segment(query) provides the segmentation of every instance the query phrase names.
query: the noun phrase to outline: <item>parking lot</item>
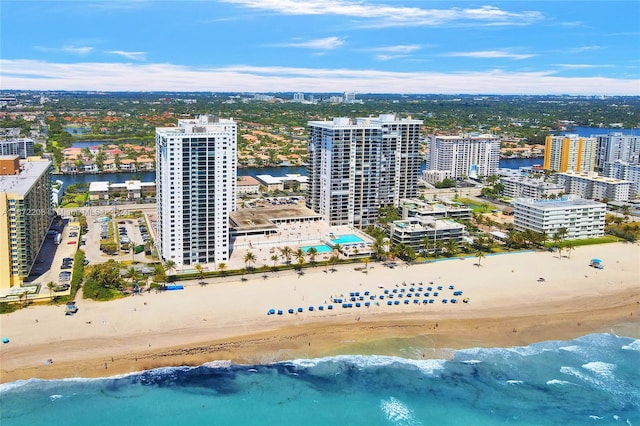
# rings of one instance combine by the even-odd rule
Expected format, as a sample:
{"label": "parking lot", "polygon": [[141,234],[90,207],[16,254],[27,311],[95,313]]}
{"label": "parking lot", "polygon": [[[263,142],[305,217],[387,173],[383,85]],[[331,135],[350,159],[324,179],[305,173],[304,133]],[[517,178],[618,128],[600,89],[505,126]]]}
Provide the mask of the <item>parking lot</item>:
{"label": "parking lot", "polygon": [[65,219],[63,228],[59,229],[61,236],[60,243],[56,245],[53,233],[45,239],[30,275],[25,282],[41,285],[40,294],[50,294],[46,283],[53,282],[55,286],[54,295],[65,295],[69,294],[70,284],[73,266],[73,259],[78,246],[80,243],[80,224],[77,222],[69,222],[69,219]]}
{"label": "parking lot", "polygon": [[[125,218],[116,218],[115,220],[103,221],[96,219],[88,223],[87,244],[83,247],[87,259],[92,263],[102,263],[110,259],[121,261],[150,262],[144,251],[137,253],[129,248],[129,244],[132,243],[136,246],[144,245],[151,238],[149,234],[148,227],[145,219]],[[111,255],[105,253],[100,250],[100,242],[108,236],[110,231],[114,238],[113,241],[117,242],[119,250],[117,254]]]}

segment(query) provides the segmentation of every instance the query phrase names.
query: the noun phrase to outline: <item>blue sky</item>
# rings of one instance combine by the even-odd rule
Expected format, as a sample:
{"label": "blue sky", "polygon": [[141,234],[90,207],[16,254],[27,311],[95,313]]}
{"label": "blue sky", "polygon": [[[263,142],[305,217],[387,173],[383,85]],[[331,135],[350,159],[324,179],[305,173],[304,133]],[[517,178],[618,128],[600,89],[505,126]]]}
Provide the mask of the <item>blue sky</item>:
{"label": "blue sky", "polygon": [[640,1],[486,1],[336,0],[263,0],[175,1],[145,0],[71,1],[3,0],[0,9],[0,89],[134,91],[214,91],[273,92],[284,91],[321,92],[402,93],[640,95]]}

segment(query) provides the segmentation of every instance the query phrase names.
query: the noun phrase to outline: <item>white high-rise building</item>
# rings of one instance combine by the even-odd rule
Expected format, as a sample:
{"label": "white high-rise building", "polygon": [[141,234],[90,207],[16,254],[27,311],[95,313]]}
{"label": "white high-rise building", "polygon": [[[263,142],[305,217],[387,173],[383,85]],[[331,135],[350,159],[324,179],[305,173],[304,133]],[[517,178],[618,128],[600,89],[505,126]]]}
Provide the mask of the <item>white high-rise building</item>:
{"label": "white high-rise building", "polygon": [[491,135],[468,134],[457,136],[446,136],[432,135],[430,139],[428,169],[433,170],[449,171],[454,179],[464,176],[473,178],[496,175],[498,170],[500,141],[499,137]]}
{"label": "white high-rise building", "polygon": [[237,141],[237,124],[231,119],[223,119],[207,115],[192,119],[179,120],[177,127],[156,128],[157,215],[158,252],[164,261],[171,260],[180,266],[223,262],[229,260],[229,214],[235,210],[237,167],[236,161]]}
{"label": "white high-rise building", "polygon": [[394,114],[385,114],[374,118],[358,118],[354,122],[348,118],[335,118],[331,121],[312,121],[308,122],[309,132],[308,189],[307,206],[322,216],[330,225],[349,225],[363,228],[375,222],[379,207],[392,205],[398,206],[401,199],[416,197],[420,163],[418,148],[422,120],[398,119]]}
{"label": "white high-rise building", "polygon": [[636,163],[640,162],[640,136],[626,135],[620,132],[615,132],[608,134],[595,136],[597,140],[596,165],[596,170],[603,172],[605,168],[605,163],[619,161],[631,163]]}

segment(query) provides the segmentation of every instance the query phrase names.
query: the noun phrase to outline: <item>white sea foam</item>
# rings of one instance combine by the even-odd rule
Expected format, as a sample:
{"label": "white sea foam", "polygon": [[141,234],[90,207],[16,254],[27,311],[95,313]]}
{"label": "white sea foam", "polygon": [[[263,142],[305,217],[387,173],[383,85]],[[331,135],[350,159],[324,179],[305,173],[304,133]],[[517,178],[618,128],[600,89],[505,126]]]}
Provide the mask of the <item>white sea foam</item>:
{"label": "white sea foam", "polygon": [[420,425],[421,423],[415,419],[411,409],[402,402],[394,397],[389,398],[381,401],[380,407],[386,418],[392,423],[402,425]]}
{"label": "white sea foam", "polygon": [[55,401],[55,400],[63,398],[63,395],[57,394],[53,394],[55,395],[50,395],[49,398],[51,401]]}
{"label": "white sea foam", "polygon": [[622,349],[625,350],[640,351],[640,339],[637,339],[627,345],[622,346],[621,350]]}
{"label": "white sea foam", "polygon": [[418,368],[421,372],[427,375],[434,375],[439,371],[443,369],[447,361],[439,359],[432,359],[418,360],[389,356],[370,356],[348,355],[340,355],[340,356],[320,358],[316,359],[298,359],[290,361],[293,365],[303,368],[314,368],[336,362],[341,362],[363,369],[380,367],[384,367],[392,365],[411,365]]}
{"label": "white sea foam", "polygon": [[581,347],[576,345],[572,345],[568,346],[560,347],[559,350],[561,350],[574,353],[579,353],[583,352]]}
{"label": "white sea foam", "polygon": [[600,420],[604,418],[603,417],[594,415],[590,415],[589,418],[596,420]]}
{"label": "white sea foam", "polygon": [[519,380],[507,380],[506,382],[507,384],[516,385],[523,384],[523,381]]}
{"label": "white sea foam", "polygon": [[606,363],[604,362],[597,361],[588,363],[582,365],[582,369],[583,368],[596,374],[601,377],[610,378],[614,377],[613,373],[616,368],[615,364]]}
{"label": "white sea foam", "polygon": [[482,361],[473,359],[472,360],[468,360],[462,361],[462,363],[472,365],[482,363]]}
{"label": "white sea foam", "polygon": [[570,382],[557,379],[551,379],[546,382],[547,385],[571,385],[574,384]]}
{"label": "white sea foam", "polygon": [[232,362],[228,360],[218,360],[214,361],[206,362],[200,366],[204,367],[216,369],[218,368],[223,369],[231,368],[230,367],[232,366]]}

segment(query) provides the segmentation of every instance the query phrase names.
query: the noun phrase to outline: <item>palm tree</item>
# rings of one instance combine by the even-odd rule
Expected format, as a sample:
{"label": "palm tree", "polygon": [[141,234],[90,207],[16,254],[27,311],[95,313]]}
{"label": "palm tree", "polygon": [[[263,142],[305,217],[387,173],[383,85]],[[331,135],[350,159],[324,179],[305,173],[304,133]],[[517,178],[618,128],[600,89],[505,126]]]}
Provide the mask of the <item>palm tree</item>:
{"label": "palm tree", "polygon": [[367,274],[368,272],[368,265],[370,261],[369,257],[364,257],[362,260],[365,265],[365,270]]}
{"label": "palm tree", "polygon": [[480,267],[481,265],[481,259],[485,258],[485,254],[482,250],[478,250],[476,254],[476,256],[478,259],[478,261],[477,266]]}
{"label": "palm tree", "polygon": [[297,260],[298,266],[300,269],[304,263],[306,254],[302,248],[298,248],[294,254]]}
{"label": "palm tree", "polygon": [[53,298],[53,291],[55,287],[55,285],[53,281],[49,281],[46,285],[50,292],[50,300],[54,299]]}
{"label": "palm tree", "polygon": [[273,254],[270,259],[273,261],[273,269],[277,268],[276,267],[277,261],[279,260],[279,256],[277,254]]}
{"label": "palm tree", "polygon": [[194,269],[197,271],[199,280],[201,285],[203,284],[204,276],[204,270],[203,266],[199,263],[198,263],[194,265]]}
{"label": "palm tree", "polygon": [[335,271],[335,265],[339,262],[339,258],[337,256],[333,255],[329,258],[328,262],[331,266],[331,270],[332,272]]}
{"label": "palm tree", "polygon": [[339,259],[340,254],[342,254],[343,246],[340,244],[335,244],[333,248],[333,250],[336,254],[336,255]]}
{"label": "palm tree", "polygon": [[448,257],[449,256],[455,256],[459,251],[458,243],[455,239],[449,238],[451,239],[447,240],[446,247]]}
{"label": "palm tree", "polygon": [[248,264],[252,264],[255,263],[257,259],[255,255],[250,251],[249,251],[245,254],[244,258],[245,266],[248,272],[250,265]]}
{"label": "palm tree", "polygon": [[625,222],[629,221],[630,209],[629,205],[624,205],[620,207],[620,210],[624,217]]}
{"label": "palm tree", "polygon": [[384,258],[386,252],[385,245],[384,237],[382,236],[378,236],[373,243],[372,248],[375,255],[377,261],[382,261]]}
{"label": "palm tree", "polygon": [[132,241],[130,241],[127,245],[132,254],[132,262],[136,261],[135,260],[135,248],[136,246],[134,242]]}
{"label": "palm tree", "polygon": [[126,270],[125,277],[130,279],[132,284],[137,281],[139,274],[137,270],[132,266]]}
{"label": "palm tree", "polygon": [[220,271],[220,275],[223,276],[226,270],[227,266],[224,262],[222,262],[217,265],[217,269]]}
{"label": "palm tree", "polygon": [[176,263],[172,260],[168,260],[164,263],[163,267],[164,271],[175,271],[176,269]]}
{"label": "palm tree", "polygon": [[429,248],[431,240],[426,236],[424,237],[423,237],[421,241],[423,248],[423,252],[427,257],[429,250]]}
{"label": "palm tree", "polygon": [[574,244],[572,242],[568,242],[565,247],[568,253],[568,257],[570,260],[571,252],[571,251],[575,250]]}
{"label": "palm tree", "polygon": [[279,249],[281,253],[281,255],[285,260],[287,264],[290,264],[292,252],[292,250],[290,247],[286,246],[284,247]]}
{"label": "palm tree", "polygon": [[307,252],[308,255],[312,264],[315,264],[316,260],[316,257],[318,252],[316,248],[314,247],[310,247]]}

